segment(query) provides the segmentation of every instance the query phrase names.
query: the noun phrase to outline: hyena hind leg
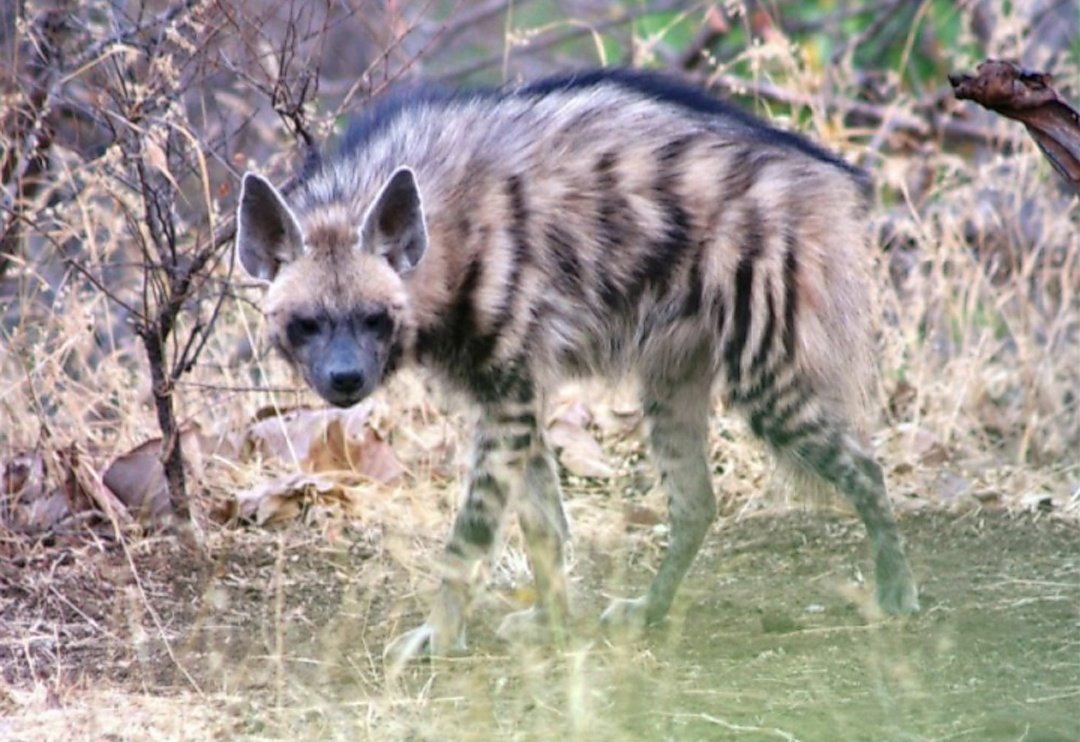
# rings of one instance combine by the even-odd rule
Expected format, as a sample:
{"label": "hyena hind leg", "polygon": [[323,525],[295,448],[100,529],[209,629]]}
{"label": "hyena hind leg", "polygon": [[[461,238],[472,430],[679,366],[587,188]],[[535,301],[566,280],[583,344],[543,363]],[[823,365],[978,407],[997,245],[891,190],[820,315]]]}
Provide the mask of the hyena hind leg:
{"label": "hyena hind leg", "polygon": [[864,451],[849,431],[849,426],[821,413],[801,418],[795,411],[814,407],[804,397],[798,396],[783,409],[775,410],[768,402],[750,415],[752,429],[767,440],[782,456],[837,487],[853,504],[869,535],[875,562],[876,598],[881,609],[890,614],[907,614],[919,611],[917,590],[893,513],[887,495],[882,468],[872,456]]}
{"label": "hyena hind leg", "polygon": [[646,384],[643,408],[646,416],[649,446],[668,496],[669,542],[665,555],[647,594],[641,598],[614,600],[604,613],[601,620],[605,628],[615,633],[636,634],[663,620],[717,513],[707,454],[707,430],[710,408],[710,380],[704,378],[684,380],[661,388],[659,384]]}

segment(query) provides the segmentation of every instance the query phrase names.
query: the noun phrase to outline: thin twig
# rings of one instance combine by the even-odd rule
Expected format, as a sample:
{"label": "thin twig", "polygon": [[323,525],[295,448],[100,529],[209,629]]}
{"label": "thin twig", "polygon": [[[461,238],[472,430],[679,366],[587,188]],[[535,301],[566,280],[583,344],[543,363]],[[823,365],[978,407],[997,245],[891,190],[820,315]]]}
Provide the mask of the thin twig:
{"label": "thin twig", "polygon": [[992,143],[1000,139],[1000,135],[992,130],[952,118],[938,119],[929,116],[923,117],[868,102],[836,96],[824,98],[790,90],[766,81],[753,81],[727,74],[720,74],[706,77],[707,84],[736,96],[750,95],[791,106],[817,107],[860,118],[876,124],[888,121],[893,130],[900,131],[924,140],[940,137],[956,142]]}
{"label": "thin twig", "polygon": [[669,715],[673,718],[696,719],[738,733],[744,733],[763,734],[780,738],[789,742],[798,742],[799,738],[793,734],[779,728],[737,724],[706,713],[691,714],[676,713]]}
{"label": "thin twig", "polygon": [[[685,0],[676,0],[642,8],[608,20],[586,26],[575,26],[561,33],[556,33],[531,41],[525,45],[511,49],[510,56],[515,57],[531,56],[563,43],[623,26],[649,15],[677,10],[684,10],[689,13],[702,4],[697,3],[687,10]],[[459,81],[492,67],[502,65],[505,53],[501,51],[438,75],[435,79],[441,81]]]}

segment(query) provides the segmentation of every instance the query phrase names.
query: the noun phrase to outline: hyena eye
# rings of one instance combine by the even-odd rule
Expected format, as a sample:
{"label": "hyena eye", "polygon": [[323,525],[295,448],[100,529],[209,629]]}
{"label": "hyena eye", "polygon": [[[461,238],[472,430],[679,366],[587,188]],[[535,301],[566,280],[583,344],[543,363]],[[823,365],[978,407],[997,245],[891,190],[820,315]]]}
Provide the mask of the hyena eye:
{"label": "hyena eye", "polygon": [[386,310],[378,310],[362,316],[361,323],[365,329],[375,334],[380,336],[388,334],[391,328],[392,324],[389,314]]}
{"label": "hyena eye", "polygon": [[320,324],[318,320],[314,318],[300,316],[291,318],[286,327],[286,334],[291,345],[296,346],[301,345],[319,333],[320,329]]}

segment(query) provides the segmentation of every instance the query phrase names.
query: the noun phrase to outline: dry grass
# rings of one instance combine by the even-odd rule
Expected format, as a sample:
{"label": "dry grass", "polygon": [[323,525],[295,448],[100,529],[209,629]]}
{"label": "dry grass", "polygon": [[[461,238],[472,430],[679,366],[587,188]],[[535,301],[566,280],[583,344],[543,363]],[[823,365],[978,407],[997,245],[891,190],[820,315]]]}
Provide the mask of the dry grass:
{"label": "dry grass", "polygon": [[[385,684],[380,657],[384,640],[418,620],[434,580],[430,567],[458,497],[455,481],[469,436],[461,408],[421,375],[403,374],[376,398],[372,424],[389,437],[410,475],[396,485],[356,486],[346,512],[313,513],[281,534],[222,527],[208,518],[212,507],[269,475],[260,461],[238,458],[229,443],[261,407],[289,408],[316,402],[264,349],[254,288],[229,289],[197,365],[180,379],[174,401],[181,424],[197,423],[212,444],[192,491],[203,551],[193,556],[169,539],[129,533],[118,539],[72,525],[44,535],[4,530],[0,536],[0,658],[0,737],[22,739],[91,738],[320,738],[537,737],[546,723],[575,738],[635,738],[616,710],[635,708],[634,691],[685,688],[662,698],[678,703],[713,686],[709,667],[664,658],[693,656],[678,637],[631,650],[585,641],[554,658],[493,651],[409,674],[399,686]],[[790,110],[761,95],[757,107],[855,159],[867,159],[878,183],[882,379],[874,438],[900,509],[960,512],[977,521],[983,508],[1080,516],[1080,199],[1063,193],[1035,146],[1015,123],[974,114],[987,146],[891,131],[887,123],[841,119],[828,101],[859,97],[859,69],[812,59],[814,48],[767,37],[706,71],[812,95]],[[99,470],[119,454],[159,434],[145,356],[117,299],[143,308],[147,262],[133,239],[142,207],[120,150],[108,147],[91,159],[73,135],[51,151],[52,180],[27,203],[26,243],[0,281],[0,462],[26,450],[40,451],[54,478],[62,471],[56,453],[77,444]],[[215,33],[196,54],[178,44],[174,60],[198,57],[209,66],[196,85],[178,75],[175,102],[156,122],[200,143],[206,169],[176,170],[183,244],[192,250],[229,216],[237,172],[250,164],[277,175],[296,158],[266,100],[250,91],[275,79],[279,35],[291,20],[305,28],[292,71],[316,59],[323,74],[319,95],[304,113],[311,132],[329,132],[335,113],[401,76],[465,69],[488,52],[507,78],[596,60],[592,33],[530,55],[519,53],[579,24],[552,24],[535,3],[523,3],[508,20],[501,3],[476,3],[470,27],[441,30],[430,2],[395,4],[373,16],[364,2],[338,21],[296,15],[299,3],[235,5],[268,22],[229,39]],[[576,540],[572,566],[587,605],[641,578],[661,548],[663,531],[629,521],[624,505],[663,512],[630,417],[609,412],[623,402],[592,402],[595,432],[618,472],[612,481],[567,479]],[[785,508],[772,499],[770,467],[738,423],[721,419],[713,432],[716,482],[733,529]],[[654,25],[607,26],[604,4],[564,3],[560,7],[598,35],[631,42],[635,62],[663,63],[679,56]],[[489,648],[491,616],[529,598],[526,562],[513,534],[478,610],[478,645]],[[1076,599],[1075,555],[1061,545],[1062,567],[1047,566],[1022,589],[998,579],[987,600],[1054,605]],[[683,707],[669,713],[669,736],[798,738],[795,731]],[[180,318],[174,354],[234,280],[225,253]],[[994,7],[1000,23],[984,50],[1039,58],[1039,45],[1017,33],[1017,12]],[[923,96],[897,81],[905,70],[884,68],[896,115],[919,116]],[[767,706],[769,688],[738,690],[716,680],[715,697]],[[908,687],[888,666],[893,649],[879,646],[883,689]],[[1080,80],[1077,54],[1055,57],[1058,81]],[[820,579],[850,585],[856,566],[832,564]],[[960,49],[937,51],[953,69],[969,69],[975,60]],[[741,658],[716,657],[724,671],[753,671]],[[1078,680],[1043,694],[1068,700],[1080,691]],[[347,38],[362,39],[353,59],[338,58]],[[1075,623],[1064,625],[1064,651],[1076,650]],[[109,75],[65,93],[70,104]],[[930,615],[948,615],[949,598],[939,593]],[[866,629],[880,645],[891,641],[873,623]],[[484,43],[495,29],[507,49]],[[131,74],[154,73],[133,59]],[[822,630],[864,632],[864,624]]]}

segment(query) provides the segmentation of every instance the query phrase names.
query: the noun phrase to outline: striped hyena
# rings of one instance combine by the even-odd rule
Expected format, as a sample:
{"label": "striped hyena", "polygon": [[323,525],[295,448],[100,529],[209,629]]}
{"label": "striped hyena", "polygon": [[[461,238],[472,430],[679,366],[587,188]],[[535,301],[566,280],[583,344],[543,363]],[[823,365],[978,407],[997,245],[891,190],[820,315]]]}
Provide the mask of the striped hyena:
{"label": "striped hyena", "polygon": [[876,564],[877,601],[890,614],[918,610],[916,590],[886,494],[881,468],[854,435],[871,352],[868,252],[865,238],[869,184],[865,174],[795,134],[786,133],[668,78],[630,71],[598,71],[548,79],[516,89],[448,92],[421,87],[377,105],[350,127],[335,155],[313,164],[288,199],[253,172],[244,177],[238,212],[237,251],[246,272],[269,284],[264,306],[273,342],[322,397],[338,407],[357,404],[397,368],[414,361],[435,370],[481,410],[467,491],[444,554],[447,571],[427,622],[394,645],[397,657],[462,649],[470,574],[493,548],[508,507],[518,513],[539,596],[537,606],[503,621],[504,636],[557,627],[568,608],[563,559],[567,530],[556,465],[541,428],[543,397],[564,377],[588,374],[638,378],[652,453],[669,497],[670,544],[646,596],[614,602],[603,614],[605,624],[638,629],[662,620],[716,513],[706,443],[713,385],[781,459],[837,487],[850,498],[868,530]]}

